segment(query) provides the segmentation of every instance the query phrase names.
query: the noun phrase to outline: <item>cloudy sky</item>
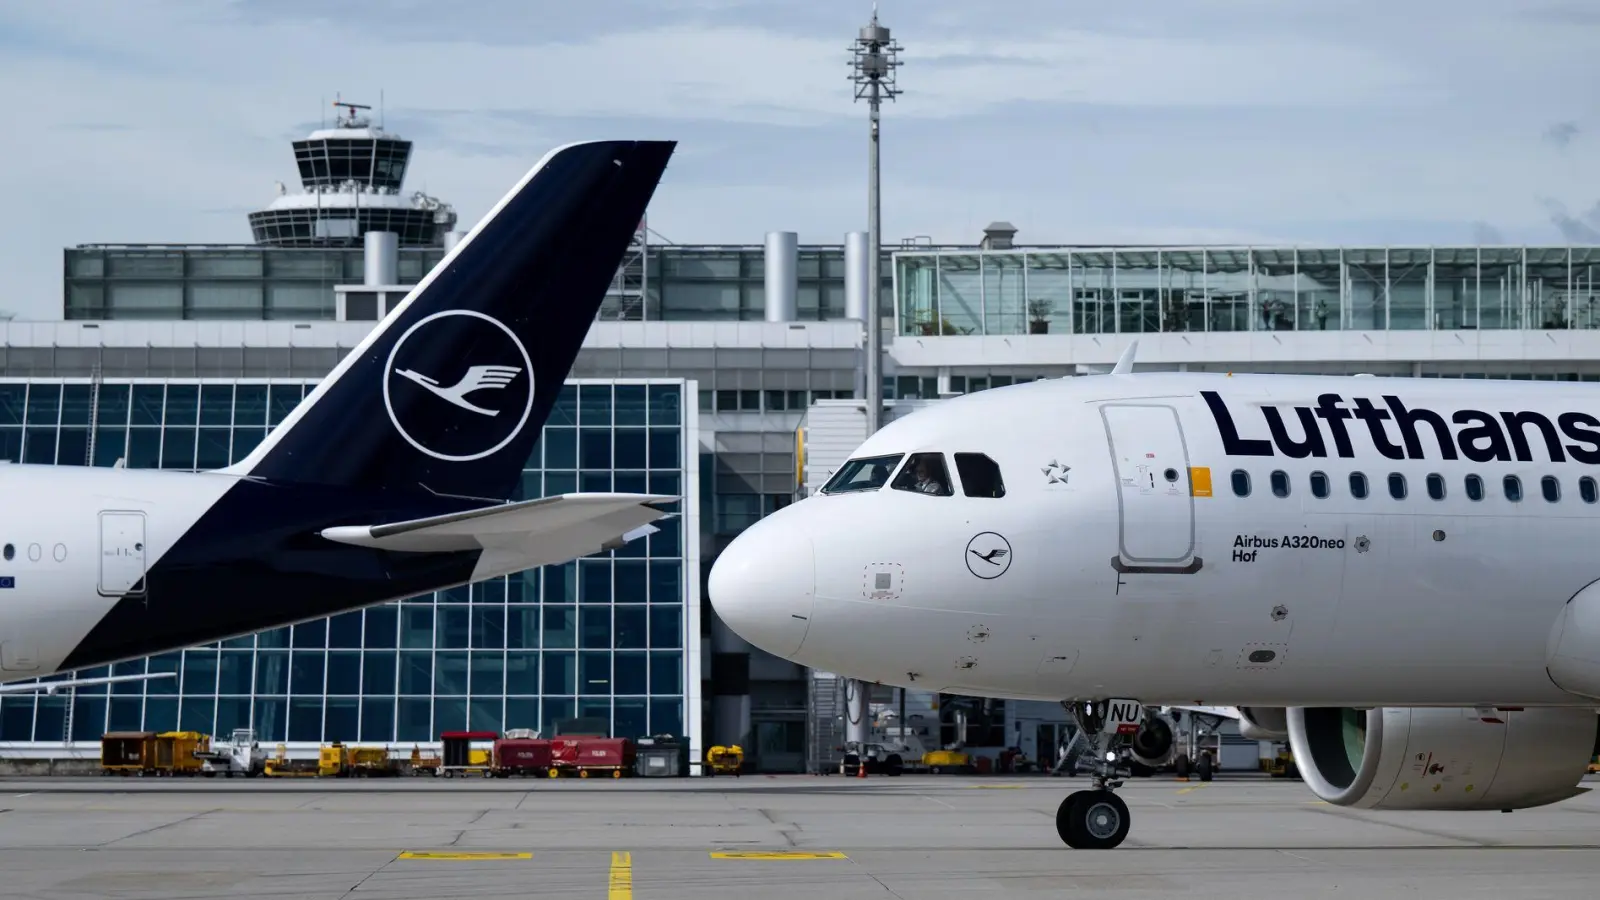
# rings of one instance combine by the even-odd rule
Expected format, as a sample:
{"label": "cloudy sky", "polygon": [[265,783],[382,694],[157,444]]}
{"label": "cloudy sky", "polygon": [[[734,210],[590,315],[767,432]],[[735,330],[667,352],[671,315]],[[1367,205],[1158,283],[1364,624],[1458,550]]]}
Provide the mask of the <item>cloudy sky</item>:
{"label": "cloudy sky", "polygon": [[[0,3],[0,182],[7,205],[0,237],[0,306],[28,318],[59,318],[63,246],[94,242],[249,242],[246,212],[273,199],[273,181],[295,182],[289,143],[330,116],[333,94],[376,105],[381,89],[387,128],[417,142],[408,184],[449,200],[470,224],[552,144],[589,137],[671,137],[683,142],[650,211],[652,229],[675,243],[758,242],[767,230],[798,230],[802,241],[832,242],[865,224],[866,111],[847,80],[848,45],[871,12],[866,0],[56,0]],[[1600,6],[1588,0],[1022,0],[882,0],[881,15],[905,47],[901,97],[885,112],[884,240],[921,236],[970,243],[994,219],[1013,221],[1023,242],[1600,243]]]}

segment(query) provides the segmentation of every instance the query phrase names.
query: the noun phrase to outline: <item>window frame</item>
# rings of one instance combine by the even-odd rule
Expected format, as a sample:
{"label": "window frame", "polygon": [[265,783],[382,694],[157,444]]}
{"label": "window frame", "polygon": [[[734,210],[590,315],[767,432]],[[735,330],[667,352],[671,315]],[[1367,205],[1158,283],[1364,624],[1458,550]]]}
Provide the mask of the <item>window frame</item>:
{"label": "window frame", "polygon": [[1579,478],[1579,494],[1584,503],[1593,504],[1600,501],[1600,486],[1592,476],[1585,475]]}
{"label": "window frame", "polygon": [[1353,471],[1349,474],[1348,485],[1353,499],[1364,500],[1370,498],[1370,482],[1364,472],[1358,471]]}
{"label": "window frame", "polygon": [[[979,499],[1000,499],[1006,496],[1005,482],[1002,468],[999,463],[987,454],[979,451],[962,451],[950,453],[951,459],[955,467],[955,475],[961,481],[962,496]],[[969,480],[963,470],[963,458],[975,463],[980,462],[992,467],[997,492],[992,494],[973,493],[969,485]]]}
{"label": "window frame", "polygon": [[[1247,470],[1239,468],[1230,472],[1230,483],[1235,497],[1243,499],[1249,497],[1252,492],[1252,486],[1250,474]],[[1240,489],[1241,479],[1243,484],[1243,490]]]}
{"label": "window frame", "polygon": [[[1508,502],[1521,503],[1525,496],[1519,475],[1511,474],[1503,476],[1502,483],[1503,496]],[[1511,495],[1515,493],[1515,498]]]}
{"label": "window frame", "polygon": [[1283,499],[1288,498],[1291,493],[1291,485],[1289,475],[1283,470],[1273,470],[1269,476],[1269,485],[1274,496]]}
{"label": "window frame", "polygon": [[1409,495],[1409,485],[1404,473],[1396,472],[1389,472],[1386,479],[1389,494],[1395,501],[1405,501]]}
{"label": "window frame", "polygon": [[[942,451],[920,451],[907,454],[905,460],[891,477],[888,483],[889,489],[911,494],[929,497],[952,497],[955,493],[949,464]],[[936,460],[940,471],[941,491],[937,492],[918,491],[910,479],[918,460],[923,458],[931,458]]]}
{"label": "window frame", "polygon": [[[1469,500],[1473,502],[1482,502],[1486,496],[1486,485],[1481,476],[1475,473],[1469,473],[1464,478],[1464,491]],[[1476,486],[1476,496],[1474,496],[1474,486]]]}
{"label": "window frame", "polygon": [[1544,499],[1550,503],[1560,502],[1562,493],[1560,482],[1557,476],[1548,474],[1541,477],[1540,482],[1541,493]]}
{"label": "window frame", "polygon": [[1447,495],[1447,486],[1444,476],[1440,473],[1428,473],[1425,479],[1425,487],[1430,498],[1436,501],[1443,501]]}
{"label": "window frame", "polygon": [[[1326,473],[1319,469],[1310,473],[1309,479],[1311,494],[1318,499],[1326,499],[1331,496],[1331,480]],[[1318,488],[1319,480],[1321,484],[1320,493]]]}
{"label": "window frame", "polygon": [[[907,454],[903,453],[892,453],[847,459],[820,489],[818,493],[829,496],[842,494],[875,492],[890,484],[896,472],[901,466]],[[844,477],[846,472],[850,472],[852,476],[863,470],[870,464],[888,459],[887,473],[881,483],[871,486],[841,488],[836,486]]]}

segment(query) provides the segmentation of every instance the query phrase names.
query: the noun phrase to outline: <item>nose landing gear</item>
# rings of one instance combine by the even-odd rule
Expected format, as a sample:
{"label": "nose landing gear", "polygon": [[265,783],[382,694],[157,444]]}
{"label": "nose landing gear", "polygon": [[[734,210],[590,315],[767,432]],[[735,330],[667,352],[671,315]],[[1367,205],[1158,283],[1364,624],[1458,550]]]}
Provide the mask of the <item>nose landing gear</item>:
{"label": "nose landing gear", "polygon": [[1091,764],[1093,789],[1073,793],[1063,800],[1056,813],[1056,829],[1063,842],[1075,849],[1111,849],[1120,845],[1129,833],[1131,818],[1126,804],[1112,792],[1123,784],[1119,770],[1119,746],[1137,731],[1144,717],[1144,707],[1132,699],[1092,702],[1063,701],[1063,707],[1095,750]]}

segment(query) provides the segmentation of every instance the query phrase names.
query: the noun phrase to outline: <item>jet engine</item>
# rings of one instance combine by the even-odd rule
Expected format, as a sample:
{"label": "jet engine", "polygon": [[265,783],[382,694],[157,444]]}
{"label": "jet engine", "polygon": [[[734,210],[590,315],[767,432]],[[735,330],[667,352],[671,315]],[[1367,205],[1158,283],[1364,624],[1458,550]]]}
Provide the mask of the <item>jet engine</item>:
{"label": "jet engine", "polygon": [[1600,720],[1593,709],[1480,710],[1453,708],[1290,708],[1287,715],[1289,738],[1298,770],[1315,795],[1333,805],[1375,809],[1454,810],[1512,810],[1560,802],[1588,790],[1578,786],[1594,752]]}
{"label": "jet engine", "polygon": [[1240,734],[1248,740],[1267,741],[1283,741],[1288,739],[1287,709],[1282,707],[1239,707],[1240,718],[1239,725]]}
{"label": "jet engine", "polygon": [[1176,754],[1177,746],[1176,736],[1177,728],[1176,722],[1168,715],[1147,709],[1146,717],[1130,740],[1129,751],[1134,761],[1149,768],[1158,769],[1172,762]]}

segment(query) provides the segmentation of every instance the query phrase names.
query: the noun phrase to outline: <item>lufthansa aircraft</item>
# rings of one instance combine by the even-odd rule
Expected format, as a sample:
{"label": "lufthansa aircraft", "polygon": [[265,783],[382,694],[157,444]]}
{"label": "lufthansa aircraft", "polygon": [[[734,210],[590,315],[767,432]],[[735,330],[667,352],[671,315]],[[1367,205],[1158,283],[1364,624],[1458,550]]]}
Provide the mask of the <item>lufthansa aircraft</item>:
{"label": "lufthansa aircraft", "polygon": [[[0,682],[72,671],[252,632],[586,556],[650,532],[674,496],[579,493],[511,503],[532,449],[676,145],[672,142],[619,141],[571,144],[547,154],[247,458],[224,470],[199,472],[16,465],[0,466],[0,484],[20,543],[0,552]],[[6,686],[13,690],[47,690],[130,679],[123,676]]]}
{"label": "lufthansa aircraft", "polygon": [[709,578],[709,599],[728,626],[757,646],[801,664],[872,682],[966,695],[1060,701],[1095,744],[1099,762],[1092,789],[1065,798],[1055,820],[1060,839],[1074,848],[1115,848],[1130,828],[1117,763],[1131,744],[1137,758],[1170,759],[1171,736],[1151,706],[1239,717],[1250,736],[1287,739],[1309,789],[1332,805],[1385,809],[1508,810],[1549,804],[1580,794],[1600,716],[1600,459],[1600,390],[1587,384],[1316,376],[1130,373],[1132,347],[1112,374],[1040,381],[958,397],[902,417],[868,438],[817,494],[758,521],[720,555]]}

